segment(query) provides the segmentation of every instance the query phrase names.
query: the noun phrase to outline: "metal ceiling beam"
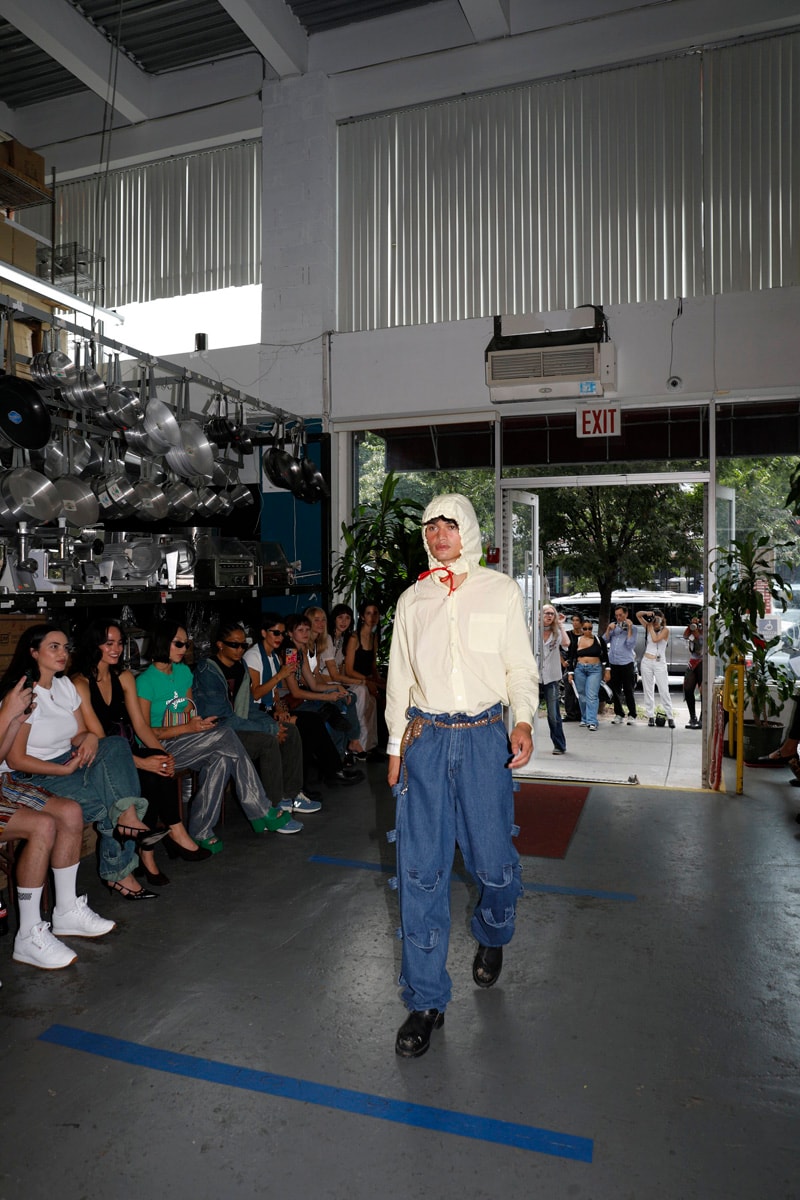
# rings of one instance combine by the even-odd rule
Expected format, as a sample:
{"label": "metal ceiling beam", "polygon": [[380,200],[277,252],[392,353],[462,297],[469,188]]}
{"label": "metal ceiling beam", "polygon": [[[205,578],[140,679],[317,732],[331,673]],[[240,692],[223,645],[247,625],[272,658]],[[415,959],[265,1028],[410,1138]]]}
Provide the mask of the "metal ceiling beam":
{"label": "metal ceiling beam", "polygon": [[270,65],[280,78],[305,73],[308,65],[308,37],[284,0],[220,0],[220,4],[250,40],[255,48]]}
{"label": "metal ceiling beam", "polygon": [[509,36],[510,30],[508,10],[510,0],[459,0],[460,6],[477,42],[481,42]]}
{"label": "metal ceiling beam", "polygon": [[[0,16],[104,100],[108,99],[109,83],[109,66],[113,50],[110,42],[104,37],[69,4],[53,5],[52,0],[0,0]],[[148,77],[122,54],[117,65],[114,109],[133,123],[147,120],[150,115],[146,102],[148,91]]]}

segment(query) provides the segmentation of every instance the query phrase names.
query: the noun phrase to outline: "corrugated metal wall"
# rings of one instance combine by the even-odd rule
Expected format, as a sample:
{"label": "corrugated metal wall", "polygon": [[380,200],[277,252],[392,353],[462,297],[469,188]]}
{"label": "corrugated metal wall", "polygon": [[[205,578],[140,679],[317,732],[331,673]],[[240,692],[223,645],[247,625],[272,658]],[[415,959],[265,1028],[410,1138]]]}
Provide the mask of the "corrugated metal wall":
{"label": "corrugated metal wall", "polygon": [[708,293],[736,292],[794,285],[800,280],[800,34],[710,52],[705,58],[704,143],[707,285]]}
{"label": "corrugated metal wall", "polygon": [[339,130],[339,329],[350,330],[463,319],[500,313],[559,310],[586,304],[628,303],[800,282],[796,244],[798,110],[796,94],[798,35],[697,54],[571,79],[500,91],[345,124]]}
{"label": "corrugated metal wall", "polygon": [[[113,306],[260,282],[261,274],[261,143],[253,142],[175,158],[66,184],[58,188],[57,242],[76,242],[105,258],[105,306]],[[40,211],[36,218],[49,235],[49,217]]]}

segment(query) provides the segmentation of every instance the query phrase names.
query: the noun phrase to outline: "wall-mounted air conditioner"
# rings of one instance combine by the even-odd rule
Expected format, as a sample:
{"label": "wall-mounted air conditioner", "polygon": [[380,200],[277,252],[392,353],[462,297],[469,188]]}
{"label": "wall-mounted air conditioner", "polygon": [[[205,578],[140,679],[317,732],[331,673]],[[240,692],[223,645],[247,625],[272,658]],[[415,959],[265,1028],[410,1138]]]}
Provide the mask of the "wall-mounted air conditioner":
{"label": "wall-mounted air conditioner", "polygon": [[616,357],[613,342],[571,345],[499,349],[486,351],[486,384],[490,389],[492,403],[504,403],[541,398],[603,396],[606,389],[616,390]]}

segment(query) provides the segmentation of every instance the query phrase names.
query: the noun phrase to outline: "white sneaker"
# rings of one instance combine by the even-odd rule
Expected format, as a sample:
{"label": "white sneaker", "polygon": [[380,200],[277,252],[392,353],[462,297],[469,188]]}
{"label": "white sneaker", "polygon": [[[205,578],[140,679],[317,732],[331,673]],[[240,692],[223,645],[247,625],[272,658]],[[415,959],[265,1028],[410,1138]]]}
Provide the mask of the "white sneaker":
{"label": "white sneaker", "polygon": [[621,724],[624,720],[623,716],[615,715],[612,722],[614,724]]}
{"label": "white sneaker", "polygon": [[12,957],[15,961],[28,964],[46,970],[64,969],[77,959],[77,955],[69,948],[57,940],[50,931],[49,923],[42,921],[33,926],[28,936],[23,938],[19,933],[15,936],[14,948]]}
{"label": "white sneaker", "polygon": [[629,716],[627,720],[627,725],[632,726],[636,724],[636,718],[632,717]]}
{"label": "white sneaker", "polygon": [[102,936],[110,932],[115,926],[115,922],[101,917],[88,907],[88,896],[84,895],[76,898],[75,906],[66,913],[60,914],[55,910],[53,914],[52,930],[55,935],[62,936],[72,936],[93,938]]}
{"label": "white sneaker", "polygon": [[310,800],[301,790],[296,797],[282,800],[279,807],[282,811],[297,812],[307,815],[321,810],[322,804],[318,801]]}

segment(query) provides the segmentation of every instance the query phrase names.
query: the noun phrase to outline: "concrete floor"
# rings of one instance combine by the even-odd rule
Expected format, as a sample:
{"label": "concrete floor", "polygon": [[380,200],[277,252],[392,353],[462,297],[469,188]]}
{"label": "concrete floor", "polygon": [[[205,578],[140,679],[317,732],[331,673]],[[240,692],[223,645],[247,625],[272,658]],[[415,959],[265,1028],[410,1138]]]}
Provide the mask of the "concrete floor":
{"label": "concrete floor", "polygon": [[414,1062],[396,1059],[392,1043],[404,1013],[395,988],[399,951],[395,894],[386,887],[393,855],[383,836],[394,820],[381,766],[370,766],[368,782],[332,796],[299,837],[254,836],[236,806],[227,816],[224,853],[201,865],[160,862],[173,881],[158,902],[128,905],[104,894],[88,861],[79,876],[97,909],[118,919],[118,929],[102,942],[75,943],[79,962],[52,975],[12,963],[10,939],[0,942],[0,1057],[6,1097],[0,1161],[0,1200],[274,1197],[283,1200],[493,1200],[497,1197],[581,1200],[795,1200],[800,1194],[800,1008],[798,791],[788,787],[789,771],[746,771],[744,796],[595,784],[565,861],[525,858],[518,930],[497,987],[481,992],[472,985],[467,885],[453,882],[452,1004],[427,1056]]}

